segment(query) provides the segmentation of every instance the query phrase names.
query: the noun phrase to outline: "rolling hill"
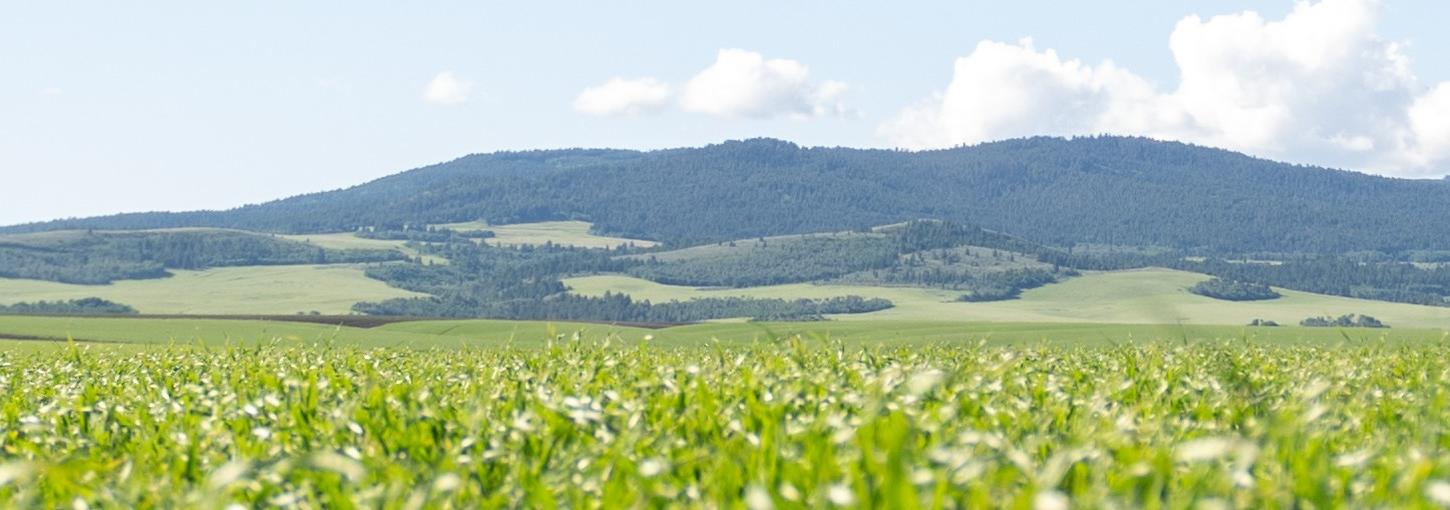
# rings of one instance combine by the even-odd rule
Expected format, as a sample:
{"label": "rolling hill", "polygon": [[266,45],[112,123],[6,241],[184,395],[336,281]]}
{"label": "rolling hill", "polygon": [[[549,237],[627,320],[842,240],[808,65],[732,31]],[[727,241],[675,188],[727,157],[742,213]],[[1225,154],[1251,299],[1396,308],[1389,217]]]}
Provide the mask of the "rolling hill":
{"label": "rolling hill", "polygon": [[484,220],[494,224],[570,219],[592,221],[597,234],[660,241],[675,247],[773,235],[861,229],[920,217],[976,224],[1050,245],[1066,246],[1076,243],[1166,247],[1223,252],[1314,252],[1450,250],[1450,185],[1440,181],[1393,179],[1343,171],[1283,164],[1222,150],[1137,138],[1020,139],[945,150],[917,152],[804,147],[773,139],[734,141],[705,147],[644,152],[580,149],[479,154],[398,174],[346,189],[310,194],[224,211],[128,214],[4,227],[3,233],[90,228],[124,229],[209,226],[284,233],[338,232],[372,224],[438,224]]}
{"label": "rolling hill", "polygon": [[1156,268],[1090,274],[1023,292],[1020,299],[970,303],[955,300],[960,293],[929,288],[820,284],[805,283],[739,288],[704,288],[661,284],[628,276],[606,275],[571,278],[563,281],[576,294],[598,296],[608,291],[657,302],[731,296],[756,298],[815,299],[852,295],[890,300],[895,306],[878,312],[832,316],[840,321],[931,321],[990,322],[1244,325],[1255,319],[1266,319],[1290,326],[1309,316],[1336,316],[1344,314],[1370,314],[1397,328],[1444,328],[1450,325],[1450,308],[1347,298],[1280,289],[1283,297],[1270,301],[1232,302],[1191,294],[1185,289],[1209,277],[1200,274]]}
{"label": "rolling hill", "polygon": [[129,305],[146,314],[289,314],[315,311],[328,314],[348,314],[356,302],[423,296],[418,293],[392,287],[365,276],[364,269],[354,264],[222,267],[199,270],[172,270],[173,275],[167,278],[124,280],[105,285],[83,285],[27,279],[0,278],[0,304],[64,300],[97,297]]}

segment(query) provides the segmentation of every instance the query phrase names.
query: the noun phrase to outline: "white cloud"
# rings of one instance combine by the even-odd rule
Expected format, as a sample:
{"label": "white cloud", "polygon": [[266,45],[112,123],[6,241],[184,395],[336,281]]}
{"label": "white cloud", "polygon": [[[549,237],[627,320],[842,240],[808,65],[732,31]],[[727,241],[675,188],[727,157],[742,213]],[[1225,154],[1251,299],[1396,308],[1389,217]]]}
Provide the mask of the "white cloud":
{"label": "white cloud", "polygon": [[667,105],[672,93],[670,86],[653,78],[628,79],[614,78],[603,84],[585,89],[575,98],[574,105],[575,111],[595,115],[635,115],[643,113],[653,113],[661,110]]}
{"label": "white cloud", "polygon": [[1114,125],[1147,126],[1156,124],[1160,116],[1170,114],[1155,105],[1153,87],[1142,79],[1108,62],[1095,67],[1073,60],[1063,60],[1053,50],[1037,51],[1029,39],[1015,45],[986,41],[980,42],[971,54],[956,60],[953,80],[944,93],[907,110],[881,128],[899,145],[911,147],[937,147],[1002,138],[1042,134],[1059,135],[1100,132]]}
{"label": "white cloud", "polygon": [[1314,3],[1301,0],[1283,20],[1267,21],[1253,11],[1204,19],[1193,15],[1178,22],[1168,42],[1181,75],[1176,89],[1167,91],[1110,62],[1093,65],[1059,57],[1053,50],[1037,50],[1029,40],[1015,45],[984,40],[971,54],[957,59],[952,83],[934,97],[906,109],[880,126],[879,132],[898,145],[917,148],[938,147],[1035,134],[1135,134],[1214,145],[1280,159],[1415,177],[1445,172],[1436,168],[1450,160],[1450,86],[1443,84],[1430,90],[1418,83],[1400,44],[1379,39],[1374,31],[1378,13],[1378,0],[1324,0]]}
{"label": "white cloud", "polygon": [[422,96],[425,101],[436,104],[445,105],[461,104],[467,101],[474,85],[470,82],[457,78],[452,71],[443,71],[436,75],[425,88]]}
{"label": "white cloud", "polygon": [[739,49],[722,49],[718,53],[715,63],[698,73],[685,84],[679,103],[685,111],[724,116],[767,118],[783,116],[804,117],[840,114],[848,111],[836,100],[847,89],[844,83],[828,81],[820,84],[810,83],[808,68],[799,62],[786,59],[765,59],[761,54]]}
{"label": "white cloud", "polygon": [[1427,165],[1437,162],[1443,162],[1450,158],[1450,83],[1441,83],[1431,91],[1417,99],[1409,111],[1410,127],[1416,144],[1413,148],[1412,162]]}

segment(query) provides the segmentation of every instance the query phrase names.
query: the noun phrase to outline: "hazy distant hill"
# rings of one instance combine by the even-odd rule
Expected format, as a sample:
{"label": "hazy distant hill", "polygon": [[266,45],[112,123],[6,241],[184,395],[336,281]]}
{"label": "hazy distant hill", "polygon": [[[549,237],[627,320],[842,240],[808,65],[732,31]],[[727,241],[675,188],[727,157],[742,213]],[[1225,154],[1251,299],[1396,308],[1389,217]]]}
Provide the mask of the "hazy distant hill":
{"label": "hazy distant hill", "polygon": [[585,218],[603,233],[662,241],[678,246],[770,235],[855,229],[916,218],[933,218],[978,224],[1056,246],[1078,242],[1240,251],[1315,251],[1450,249],[1450,186],[1442,181],[1408,180],[1277,163],[1222,150],[1138,138],[1098,137],[1073,139],[1029,138],[947,150],[919,152],[802,147],[772,139],[734,141],[705,147],[644,152],[616,150],[555,150],[475,155],[394,175],[347,189],[305,195],[227,211],[129,214],[0,228],[8,232],[78,228],[139,228],[206,226],[285,232],[342,231],[365,225],[450,222],[483,219],[496,223]]}

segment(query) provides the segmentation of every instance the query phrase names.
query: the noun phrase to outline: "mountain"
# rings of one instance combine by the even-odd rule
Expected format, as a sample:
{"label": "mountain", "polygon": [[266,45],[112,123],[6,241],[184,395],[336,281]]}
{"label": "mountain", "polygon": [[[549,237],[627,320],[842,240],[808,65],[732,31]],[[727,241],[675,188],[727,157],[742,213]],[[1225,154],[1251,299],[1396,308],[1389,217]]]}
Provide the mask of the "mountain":
{"label": "mountain", "polygon": [[82,228],[117,229],[200,226],[294,233],[352,230],[360,226],[454,222],[482,219],[497,223],[566,219],[589,220],[600,233],[661,241],[678,246],[772,235],[857,229],[923,217],[976,224],[1052,245],[1083,243],[1166,247],[1213,252],[1314,252],[1450,250],[1450,184],[1440,181],[1398,179],[1273,162],[1223,150],[1131,137],[1048,138],[1042,137],[923,152],[802,147],[772,138],[735,141],[695,148],[647,151],[573,149],[479,154],[405,172],[346,189],[310,194],[224,211],[127,214],[2,227],[0,233]]}

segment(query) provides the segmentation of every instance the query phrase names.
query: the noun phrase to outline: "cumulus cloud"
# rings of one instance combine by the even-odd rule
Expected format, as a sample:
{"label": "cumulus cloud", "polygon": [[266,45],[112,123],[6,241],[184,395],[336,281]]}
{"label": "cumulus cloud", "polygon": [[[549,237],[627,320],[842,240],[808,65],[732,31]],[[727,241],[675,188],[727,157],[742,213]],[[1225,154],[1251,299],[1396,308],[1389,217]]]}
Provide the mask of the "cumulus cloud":
{"label": "cumulus cloud", "polygon": [[1441,83],[1430,92],[1418,98],[1409,110],[1409,118],[1412,137],[1416,143],[1413,149],[1412,163],[1427,165],[1450,160],[1450,83]]}
{"label": "cumulus cloud", "polygon": [[1037,51],[1028,38],[1015,45],[989,41],[980,42],[973,52],[955,61],[954,78],[945,91],[919,105],[907,109],[881,129],[897,143],[909,147],[937,147],[1009,137],[1039,134],[1058,135],[1100,132],[1120,125],[1145,127],[1159,124],[1159,117],[1177,115],[1156,105],[1154,88],[1143,79],[1108,62],[1095,67],[1073,60],[1064,60],[1053,50]]}
{"label": "cumulus cloud", "polygon": [[456,77],[452,71],[444,71],[437,74],[424,89],[422,96],[424,100],[430,103],[444,105],[454,105],[466,102],[471,94],[473,86],[471,82]]}
{"label": "cumulus cloud", "polygon": [[953,78],[945,90],[905,110],[879,127],[880,133],[898,145],[918,149],[1037,134],[1067,135],[1105,133],[1142,135],[1214,145],[1280,159],[1412,176],[1443,173],[1450,149],[1450,83],[1427,88],[1417,81],[1401,44],[1380,39],[1374,30],[1379,12],[1378,0],[1324,0],[1314,3],[1301,0],[1283,20],[1265,20],[1255,12],[1181,19],[1168,41],[1180,74],[1176,89],[1166,90],[1109,61],[1093,65],[1061,57],[1053,49],[1039,50],[1028,39],[1015,44],[985,41],[956,61]]}
{"label": "cumulus cloud", "polygon": [[670,86],[653,78],[630,79],[614,78],[603,84],[585,89],[575,98],[574,107],[576,111],[594,115],[635,115],[643,113],[653,113],[661,110],[667,105],[671,97],[672,91]]}
{"label": "cumulus cloud", "polygon": [[846,88],[846,84],[830,81],[817,84],[810,81],[808,68],[799,62],[787,59],[767,59],[761,54],[739,49],[723,49],[718,52],[716,61],[690,79],[683,88],[680,104],[685,111],[723,116],[765,118],[785,116],[792,117],[808,117],[846,113],[846,108],[837,101]]}

